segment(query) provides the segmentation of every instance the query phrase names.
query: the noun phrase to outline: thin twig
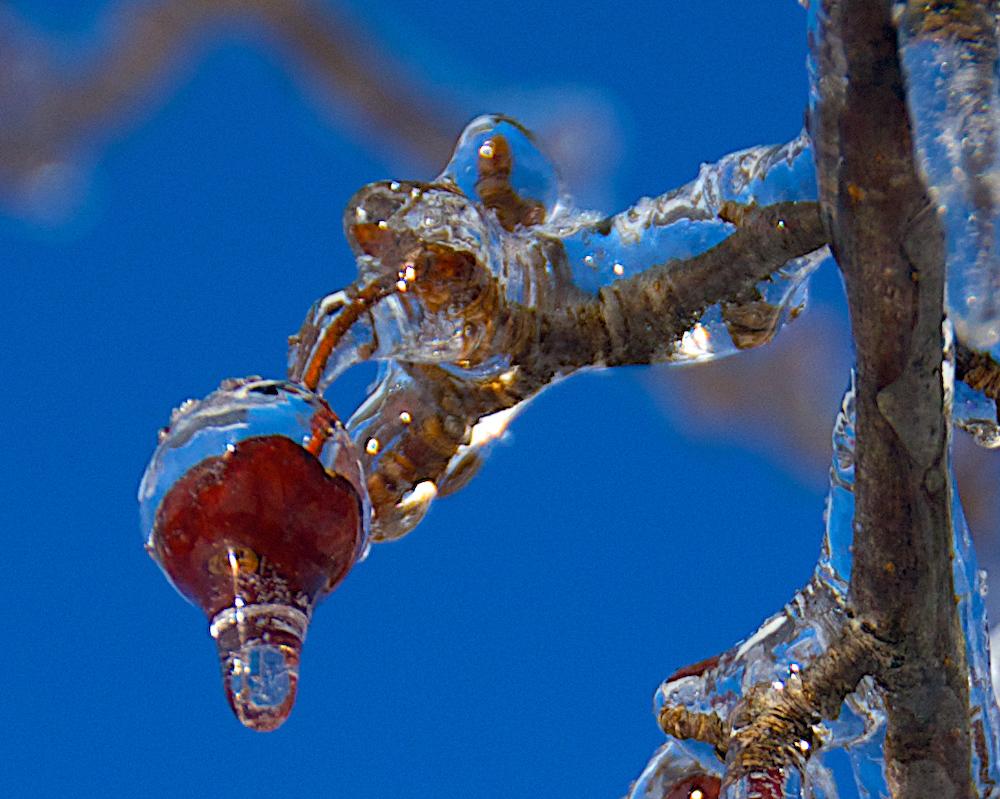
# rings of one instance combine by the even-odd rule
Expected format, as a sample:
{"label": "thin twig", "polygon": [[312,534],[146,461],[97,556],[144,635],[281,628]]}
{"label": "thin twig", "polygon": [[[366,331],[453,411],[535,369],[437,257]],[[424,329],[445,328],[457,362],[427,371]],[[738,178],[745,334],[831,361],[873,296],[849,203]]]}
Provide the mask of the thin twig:
{"label": "thin twig", "polygon": [[860,624],[852,620],[845,624],[840,635],[806,667],[778,685],[763,683],[754,686],[731,716],[732,732],[727,755],[727,777],[737,778],[757,772],[793,766],[800,767],[820,743],[815,733],[815,725],[825,720],[836,719],[847,696],[853,692],[862,678],[880,671],[892,659],[888,648]]}
{"label": "thin twig", "polygon": [[683,740],[694,740],[712,745],[721,758],[724,759],[729,743],[731,729],[729,724],[723,721],[717,714],[710,712],[704,713],[691,711],[682,706],[666,705],[660,711],[657,718],[660,728],[666,735]]}

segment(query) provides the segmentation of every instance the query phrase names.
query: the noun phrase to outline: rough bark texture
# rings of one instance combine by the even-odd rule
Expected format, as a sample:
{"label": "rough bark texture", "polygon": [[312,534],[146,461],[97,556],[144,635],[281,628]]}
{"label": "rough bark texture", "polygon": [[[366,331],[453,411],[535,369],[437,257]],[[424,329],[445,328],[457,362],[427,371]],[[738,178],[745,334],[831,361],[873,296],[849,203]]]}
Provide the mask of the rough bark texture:
{"label": "rough bark texture", "polygon": [[943,410],[942,362],[943,234],[914,163],[911,134],[890,3],[886,0],[823,0],[818,40],[812,43],[819,69],[820,100],[810,122],[817,152],[822,209],[830,229],[834,253],[844,273],[857,355],[857,462],[854,564],[849,597],[854,609],[897,654],[893,666],[875,675],[887,694],[888,728],[885,755],[890,786],[896,799],[973,797],[967,666],[952,577],[951,488],[948,469],[948,426]]}

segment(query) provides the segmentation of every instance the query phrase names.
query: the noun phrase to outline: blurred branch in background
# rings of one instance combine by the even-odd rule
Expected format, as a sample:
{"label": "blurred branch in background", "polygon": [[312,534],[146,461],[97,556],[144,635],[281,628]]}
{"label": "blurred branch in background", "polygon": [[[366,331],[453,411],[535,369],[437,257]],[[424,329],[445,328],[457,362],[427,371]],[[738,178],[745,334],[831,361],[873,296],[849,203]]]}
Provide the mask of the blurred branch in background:
{"label": "blurred branch in background", "polygon": [[[481,95],[473,108],[433,88],[392,56],[389,49],[328,4],[307,0],[149,0],[112,5],[92,34],[69,40],[40,34],[8,10],[0,9],[0,206],[31,219],[58,222],[70,215],[83,188],[85,167],[106,144],[125,135],[158,109],[190,74],[211,47],[234,39],[273,51],[302,84],[306,99],[325,110],[333,128],[351,127],[360,145],[414,163],[429,176],[445,164],[457,135],[470,117],[499,109],[481,107]],[[601,197],[621,151],[614,109],[599,93],[562,86],[554,90],[502,92],[491,98],[505,112],[525,116],[557,161],[568,167],[571,185],[584,196]]]}
{"label": "blurred branch in background", "polygon": [[211,44],[235,36],[258,39],[275,48],[323,100],[354,111],[367,131],[378,131],[377,138],[434,167],[444,163],[463,119],[426,94],[385,51],[327,6],[304,0],[163,0],[138,4],[119,2],[101,22],[99,43],[69,46],[45,39],[8,13],[0,15],[0,200],[27,216],[58,217],[66,211],[64,197],[81,156],[122,134],[155,109]]}
{"label": "blurred branch in background", "polygon": [[[658,368],[647,371],[645,381],[675,424],[689,436],[732,442],[763,453],[781,468],[818,493],[825,491],[830,460],[830,422],[839,406],[852,360],[846,345],[850,338],[846,317],[818,304],[802,315],[787,334],[778,336],[771,345],[742,353],[739,358],[724,359],[689,369]],[[1000,465],[995,453],[974,444],[969,434],[954,430],[957,483],[976,545],[981,565],[994,574],[1000,572],[1000,509],[996,502],[996,487],[1000,482]],[[990,618],[1000,618],[1000,591],[993,591],[988,598]]]}

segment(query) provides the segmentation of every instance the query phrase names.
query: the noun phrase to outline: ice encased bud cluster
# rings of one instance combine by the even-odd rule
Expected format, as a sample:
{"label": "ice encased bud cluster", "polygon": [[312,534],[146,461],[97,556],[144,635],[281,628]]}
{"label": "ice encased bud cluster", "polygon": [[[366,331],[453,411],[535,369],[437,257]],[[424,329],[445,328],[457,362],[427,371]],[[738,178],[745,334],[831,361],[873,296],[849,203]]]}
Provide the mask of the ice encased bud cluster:
{"label": "ice encased bud cluster", "polygon": [[[654,699],[654,712],[659,716],[664,708],[679,707],[698,713],[714,714],[727,723],[734,723],[734,713],[750,690],[761,684],[778,693],[799,681],[803,672],[815,658],[825,652],[846,622],[846,590],[850,576],[854,493],[854,383],[853,374],[835,424],[825,531],[821,557],[811,582],[780,612],[764,622],[754,634],[730,650],[698,667],[683,670],[660,685]],[[773,795],[782,799],[839,799],[837,775],[828,761],[831,753],[839,749],[847,755],[856,789],[860,796],[878,797],[887,793],[882,755],[886,721],[881,698],[868,678],[844,702],[836,719],[824,720],[813,728],[813,740],[800,742],[797,767],[753,775],[725,787],[722,796],[728,799]],[[631,799],[665,799],[665,795],[633,794]]]}
{"label": "ice encased bud cluster", "polygon": [[[323,331],[339,327],[337,345],[327,357],[319,388],[325,388],[343,371],[361,360],[388,360],[456,366],[480,375],[505,369],[510,349],[535,332],[509,328],[528,309],[546,310],[597,295],[612,283],[633,279],[652,268],[695,258],[718,246],[739,229],[741,215],[757,208],[816,201],[812,148],[805,133],[786,145],[750,148],[702,167],[696,180],[659,198],[645,198],[612,218],[574,208],[553,167],[522,126],[503,116],[478,117],[466,128],[446,169],[431,183],[384,181],[364,187],[351,201],[344,216],[344,229],[357,258],[359,277],[353,286],[322,299],[310,312],[306,326],[313,334],[297,339],[290,355],[293,377],[299,377],[305,362],[317,358]],[[790,260],[751,290],[705,309],[702,317],[678,342],[667,342],[655,360],[690,362],[717,357],[764,344],[805,308],[807,278],[829,256],[825,247]]]}

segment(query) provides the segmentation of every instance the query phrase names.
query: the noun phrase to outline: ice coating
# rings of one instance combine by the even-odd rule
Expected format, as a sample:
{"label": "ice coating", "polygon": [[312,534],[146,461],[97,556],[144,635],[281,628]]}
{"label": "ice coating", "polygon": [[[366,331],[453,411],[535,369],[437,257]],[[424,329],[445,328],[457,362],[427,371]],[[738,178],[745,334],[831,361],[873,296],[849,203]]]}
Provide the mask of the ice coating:
{"label": "ice coating", "polygon": [[1000,79],[997,74],[997,39],[995,13],[985,4],[961,3],[957,4],[911,4],[902,14],[899,25],[902,62],[907,80],[907,98],[914,129],[918,158],[945,229],[947,270],[946,306],[959,338],[972,348],[1000,356],[1000,245],[998,241],[1000,160]]}
{"label": "ice coating", "polygon": [[[833,431],[833,452],[822,554],[811,583],[796,595],[783,611],[765,622],[753,636],[722,655],[679,671],[661,684],[654,701],[655,712],[661,720],[675,708],[711,714],[736,725],[732,715],[752,687],[764,684],[776,691],[784,690],[830,644],[831,636],[844,624],[848,583],[850,579],[854,500],[854,377],[852,373]],[[838,797],[845,786],[838,788],[833,770],[826,763],[830,753],[839,748],[847,755],[858,796],[873,798],[888,795],[883,754],[886,725],[881,696],[868,677],[844,701],[838,717],[814,726],[815,738],[804,742],[797,769],[789,769],[779,780],[762,773],[724,786],[722,797]],[[989,641],[984,601],[986,576],[977,567],[969,531],[956,493],[953,502],[954,553],[953,572],[969,666],[971,719],[974,747],[973,770],[979,797],[992,796],[1000,779],[997,767],[1000,750],[996,735],[1000,719],[991,681]],[[948,360],[944,372],[946,402],[952,402],[954,371]],[[949,329],[946,324],[946,341],[950,343]]]}
{"label": "ice coating", "polygon": [[718,760],[709,747],[701,743],[671,739],[659,748],[632,787],[626,799],[698,799],[720,799],[722,771]]}
{"label": "ice coating", "polygon": [[[972,738],[973,742],[973,772],[980,797],[993,796],[1000,781],[1000,741],[997,736],[1000,729],[1000,710],[995,697],[992,678],[989,629],[985,603],[986,585],[986,574],[979,569],[971,535],[952,475],[952,508],[951,515],[954,539],[953,577],[960,619],[966,644],[966,658],[969,668],[969,678]],[[945,369],[946,402],[950,402],[957,393],[953,391],[953,374],[951,369]]]}
{"label": "ice coating", "polygon": [[[854,473],[854,380],[852,376],[834,426],[833,447],[822,554],[811,582],[779,613],[764,622],[755,634],[722,655],[673,674],[659,687],[654,699],[654,710],[659,719],[675,708],[716,715],[725,722],[737,723],[733,716],[741,701],[754,686],[766,685],[770,691],[783,691],[797,680],[810,663],[826,650],[845,621],[847,585],[850,580]],[[811,740],[802,740],[795,755],[797,768],[762,772],[725,786],[722,797],[761,797],[835,799],[840,795],[832,767],[827,762],[832,752],[839,749],[848,756],[855,784],[848,794],[874,798],[888,794],[881,753],[886,724],[881,698],[867,677],[845,700],[837,718],[814,725]]]}
{"label": "ice coating", "polygon": [[349,480],[368,506],[362,467],[343,426],[329,407],[321,398],[299,386],[286,382],[250,377],[224,381],[218,390],[202,400],[189,400],[173,411],[168,426],[160,432],[158,445],[142,477],[138,493],[143,538],[148,544],[153,528],[155,515],[166,492],[191,468],[208,456],[221,454],[242,440],[261,435],[283,435],[313,450],[325,467]]}
{"label": "ice coating", "polygon": [[[577,270],[579,284],[589,281],[596,287],[595,274],[604,282],[643,271],[654,264],[692,256],[725,239],[734,231],[733,222],[738,209],[753,206],[768,206],[791,202],[815,202],[817,197],[812,148],[805,132],[784,145],[757,147],[731,153],[713,164],[703,164],[696,179],[677,189],[655,198],[642,198],[631,207],[596,226],[588,225],[585,218],[573,235],[581,256],[570,259]],[[591,262],[583,262],[588,255],[592,256]]]}
{"label": "ice coating", "polygon": [[[727,155],[717,163],[703,165],[696,180],[658,198],[642,198],[634,206],[595,226],[585,217],[573,233],[570,222],[562,222],[567,253],[573,272],[575,285],[592,293],[620,278],[635,275],[666,261],[693,257],[726,240],[734,232],[734,219],[742,208],[817,200],[812,148],[805,132],[787,144],[752,148]],[[791,320],[806,307],[808,277],[830,255],[825,247],[791,260],[770,277],[736,300],[709,308],[676,345],[667,360],[698,361],[719,357],[769,342],[785,322]],[[781,228],[786,223],[778,217],[776,224]]]}
{"label": "ice coating", "polygon": [[384,364],[376,384],[368,398],[347,421],[347,429],[360,452],[368,478],[368,492],[377,511],[373,519],[372,540],[378,542],[398,538],[419,523],[436,497],[449,494],[463,487],[477,471],[492,444],[503,437],[509,424],[528,402],[506,396],[509,382],[504,374],[480,387],[470,386],[435,367],[425,367],[391,361]]}
{"label": "ice coating", "polygon": [[[994,796],[1000,781],[1000,741],[997,737],[1000,726],[1000,710],[995,697],[992,678],[989,631],[985,604],[986,574],[979,569],[971,535],[957,491],[957,484],[952,472],[952,497],[951,518],[953,530],[953,577],[959,615],[966,644],[966,658],[969,668],[969,685],[973,750],[973,772],[980,797]],[[956,367],[967,369],[969,364],[963,362],[967,356],[954,343],[953,321],[949,320],[943,325],[947,356],[943,373],[946,406],[966,402],[968,387],[955,380]],[[963,412],[952,410],[953,418],[961,418]]]}
{"label": "ice coating", "polygon": [[954,347],[954,371],[962,379],[955,383],[952,416],[956,425],[971,435],[978,445],[993,449],[1000,447],[1000,411],[997,400],[1000,395],[1000,365],[987,354],[974,351],[957,343]]}
{"label": "ice coating", "polygon": [[851,547],[853,534],[855,463],[855,374],[852,369],[848,386],[845,392],[834,425],[832,438],[833,452],[829,476],[829,487],[825,511],[825,531],[816,575],[841,595],[846,595],[852,567]]}
{"label": "ice coating", "polygon": [[953,418],[956,425],[973,437],[978,445],[991,449],[1000,448],[1000,411],[995,401],[986,396],[983,392],[977,391],[962,383],[957,383],[955,391],[955,397],[953,409]]}
{"label": "ice coating", "polygon": [[[552,218],[568,200],[554,166],[539,149],[531,133],[514,119],[500,115],[484,115],[472,121],[464,130],[447,165],[437,179],[441,182],[452,183],[467,197],[482,206],[498,205],[496,195],[512,191],[527,208],[524,216],[529,224],[538,224]],[[510,230],[516,226],[517,220],[512,216],[500,219]],[[482,167],[484,162],[491,165],[486,171]]]}
{"label": "ice coating", "polygon": [[[525,402],[554,381],[581,369],[630,363],[699,361],[765,344],[805,307],[807,278],[827,256],[815,207],[816,191],[809,140],[803,134],[787,145],[746,149],[703,167],[692,183],[612,217],[573,209],[552,167],[525,130],[507,117],[477,118],[464,132],[448,165],[434,183],[388,181],[367,185],[351,200],[344,217],[344,228],[358,261],[358,281],[318,301],[291,344],[288,378],[321,393],[352,365],[371,359],[388,364],[365,406],[347,424],[362,456],[375,509],[374,540],[390,540],[412,530],[434,497],[460,486],[476,469],[486,445],[498,437]],[[749,271],[742,288],[720,295],[707,288],[713,268]],[[755,236],[762,243],[748,259],[726,249],[733,236]],[[654,307],[652,286],[671,285],[663,307]]]}
{"label": "ice coating", "polygon": [[298,387],[276,381],[251,379],[228,382],[204,401],[187,403],[177,411],[163,434],[140,488],[147,549],[180,593],[204,611],[217,645],[225,692],[232,709],[243,724],[259,731],[275,730],[289,715],[296,696],[301,652],[313,607],[337,586],[364,551],[368,533],[369,505],[357,454],[343,426],[321,399]]}

